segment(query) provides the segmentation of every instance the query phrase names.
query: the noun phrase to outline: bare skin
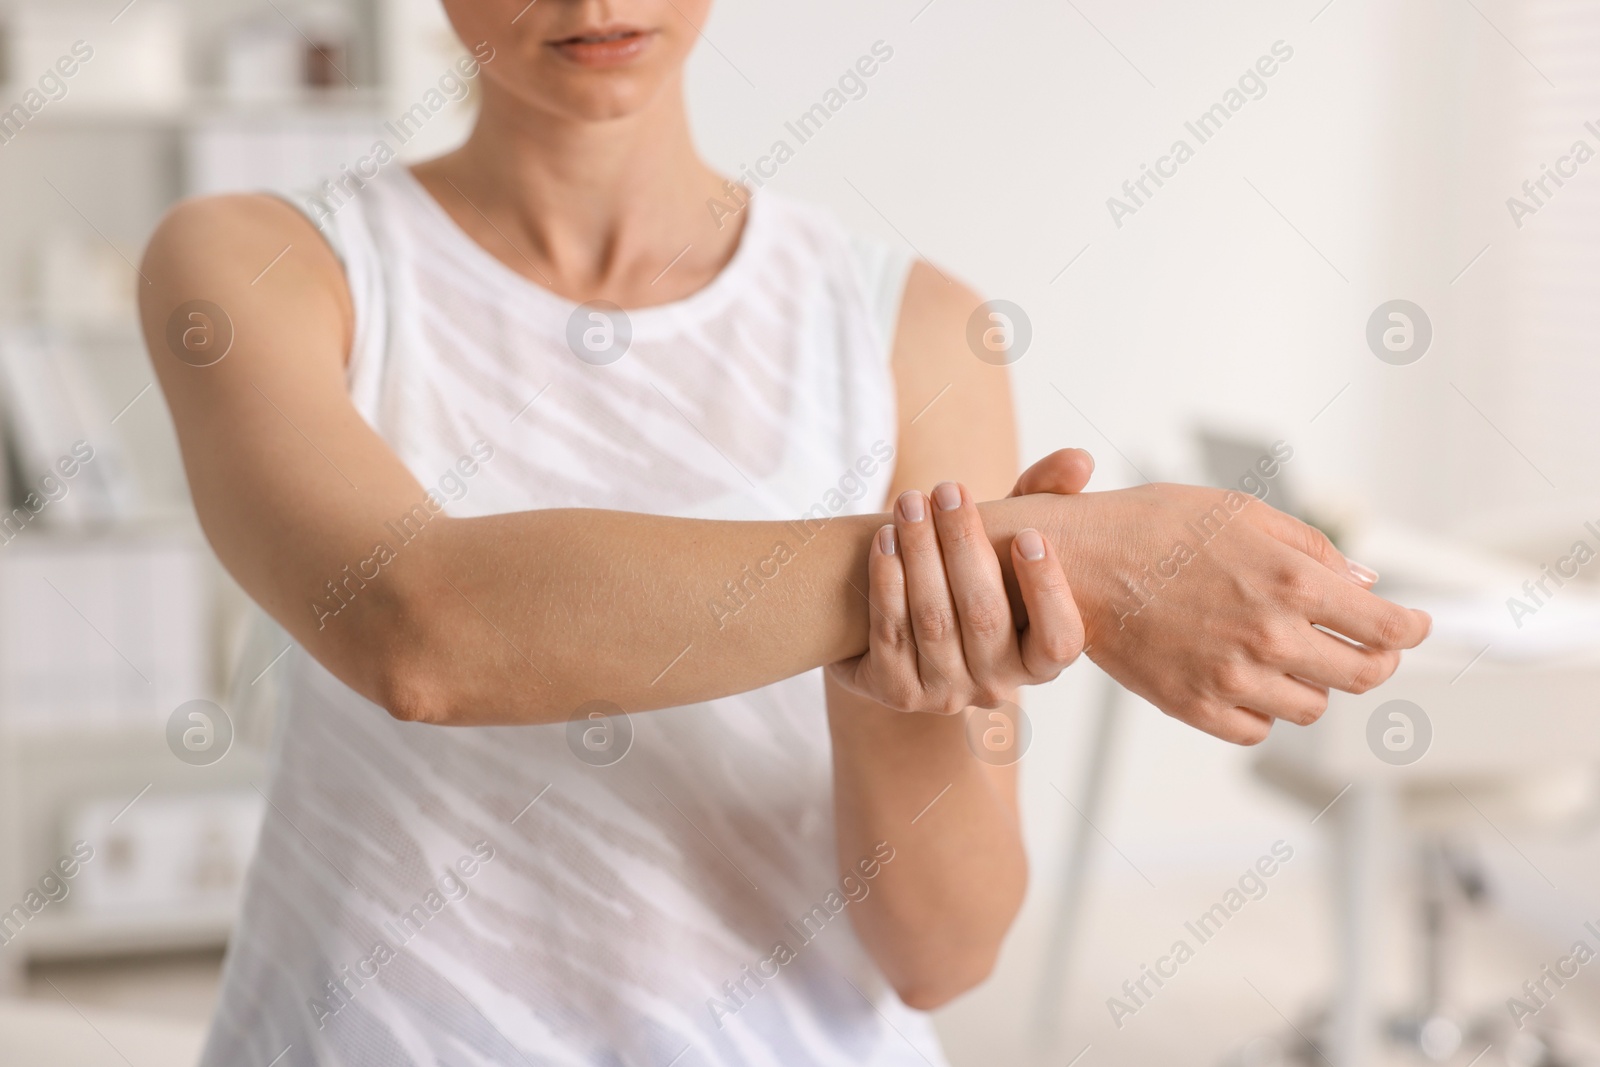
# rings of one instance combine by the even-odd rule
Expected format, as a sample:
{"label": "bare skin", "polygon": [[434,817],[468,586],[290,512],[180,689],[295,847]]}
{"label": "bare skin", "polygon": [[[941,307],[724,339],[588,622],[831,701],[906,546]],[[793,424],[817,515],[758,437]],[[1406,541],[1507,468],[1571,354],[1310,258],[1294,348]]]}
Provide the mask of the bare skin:
{"label": "bare skin", "polygon": [[[1145,609],[1129,615],[1128,583],[1169,554],[1193,520],[1226,502],[1222,492],[1171,485],[1081,495],[1084,459],[1058,455],[1031,470],[1022,495],[1004,498],[1018,465],[1006,374],[972,358],[963,335],[977,296],[919,264],[907,285],[892,363],[902,412],[891,499],[949,478],[967,487],[954,514],[929,510],[919,533],[904,513],[837,517],[799,541],[791,524],[688,520],[567,508],[460,519],[440,514],[332,619],[310,606],[372,550],[387,524],[425,502],[425,490],[353,407],[343,378],[355,320],[339,262],[304,217],[269,197],[224,197],[181,204],[163,221],[146,252],[140,298],[147,345],[176,424],[196,508],[213,548],[240,584],[334,675],[402,720],[453,725],[560,722],[595,697],[641,712],[732,695],[829,664],[839,862],[845,868],[887,839],[900,853],[853,919],[871,953],[908,1004],[932,1008],[986,975],[1026,886],[1013,771],[970,758],[958,715],[904,714],[988,703],[1071,662],[1075,617],[1091,655],[1129,688],[1197,728],[1243,744],[1261,740],[1274,718],[1314,721],[1332,688],[1360,692],[1381,682],[1427,631],[1427,616],[1380,600],[1352,581],[1344,559],[1317,533],[1253,501],[1231,510],[1224,528]],[[724,181],[694,154],[682,103],[681,68],[710,0],[476,0],[445,4],[463,40],[494,48],[478,79],[484,105],[475,131],[462,149],[417,168],[417,177],[464,230],[510,268],[574,301],[602,299],[633,308],[680,298],[708,284],[737,248],[739,226],[715,227],[704,207]],[[235,341],[225,360],[196,368],[167,350],[167,322],[182,303],[211,300],[232,318]],[[891,520],[901,529],[906,617],[917,650],[917,686],[908,685],[905,633],[874,623],[868,589],[893,606],[874,539]],[[777,579],[731,620],[707,612],[707,598],[781,541],[794,550]],[[646,38],[630,63],[599,67],[572,60],[565,42],[623,25]],[[1034,529],[1046,547],[1042,561],[1023,556],[1017,536]],[[940,806],[908,831],[908,820],[948,785]],[[1326,635],[1314,623],[1350,636],[1361,648]],[[288,245],[284,263],[251,282]]]}

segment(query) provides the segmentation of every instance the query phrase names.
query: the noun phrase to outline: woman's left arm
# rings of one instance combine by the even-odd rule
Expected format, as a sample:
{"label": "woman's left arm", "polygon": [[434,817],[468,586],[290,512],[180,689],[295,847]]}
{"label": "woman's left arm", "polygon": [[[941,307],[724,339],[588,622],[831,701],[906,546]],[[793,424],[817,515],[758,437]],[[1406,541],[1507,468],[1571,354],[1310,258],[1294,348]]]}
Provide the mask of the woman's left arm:
{"label": "woman's left arm", "polygon": [[[967,745],[965,716],[897,712],[847,689],[831,671],[826,692],[833,743],[836,837],[841,871],[876,870],[867,896],[849,908],[857,934],[905,1002],[915,1008],[932,1010],[987,978],[1026,891],[1027,867],[1018,816],[1016,767],[981,762]],[[900,415],[897,462],[890,499],[949,479],[969,487],[964,501],[999,498],[1013,485],[1018,465],[1015,419],[1007,370],[979,360],[966,344],[966,321],[981,301],[975,294],[920,262],[912,270],[901,309],[893,356]],[[924,497],[924,525],[935,523],[936,500]],[[897,525],[907,516],[897,507]]]}

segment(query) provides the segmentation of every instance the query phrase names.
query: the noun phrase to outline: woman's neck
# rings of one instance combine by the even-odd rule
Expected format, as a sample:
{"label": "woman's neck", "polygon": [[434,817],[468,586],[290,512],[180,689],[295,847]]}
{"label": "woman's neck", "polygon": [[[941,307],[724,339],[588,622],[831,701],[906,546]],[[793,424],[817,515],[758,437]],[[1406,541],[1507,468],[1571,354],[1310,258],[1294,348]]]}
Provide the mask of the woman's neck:
{"label": "woman's neck", "polygon": [[719,223],[707,204],[725,198],[722,179],[699,158],[692,144],[680,87],[674,86],[641,112],[605,121],[579,121],[535,109],[488,86],[473,134],[457,151],[415,167],[416,176],[465,232],[512,269],[574,301],[606,299],[626,308],[676,301],[704,286],[728,263],[738,242],[744,216]]}

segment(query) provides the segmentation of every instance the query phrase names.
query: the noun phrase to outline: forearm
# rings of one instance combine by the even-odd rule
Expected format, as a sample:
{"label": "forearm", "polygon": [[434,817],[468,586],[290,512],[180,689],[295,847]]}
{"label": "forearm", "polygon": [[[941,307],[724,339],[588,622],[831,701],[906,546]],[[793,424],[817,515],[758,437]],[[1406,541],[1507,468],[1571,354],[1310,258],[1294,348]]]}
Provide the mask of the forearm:
{"label": "forearm", "polygon": [[882,517],[842,516],[823,523],[688,520],[614,511],[562,509],[448,521],[428,530],[429,543],[403,578],[404,595],[425,621],[412,643],[431,653],[423,673],[439,683],[450,723],[560,721],[589,700],[607,700],[630,712],[682,705],[743,692],[804,672],[866,646],[867,607],[864,597],[867,546]]}
{"label": "forearm", "polygon": [[1026,892],[1027,868],[1015,806],[1013,771],[980,763],[966,745],[964,717],[897,713],[830,686],[829,712],[833,743],[837,850],[841,869],[850,869],[882,841],[895,850],[892,862],[883,864],[866,897],[849,908],[857,934],[906,1003],[921,1009],[935,1008],[985,979]]}
{"label": "forearm", "polygon": [[[869,540],[888,516],[842,516],[823,522],[720,522],[593,510],[555,509],[467,519],[435,519],[415,541],[395,546],[394,559],[334,617],[319,617],[305,602],[280,604],[278,614],[299,618],[306,646],[360,689],[403,717],[457,724],[562,722],[589,700],[605,700],[629,712],[683,705],[747,691],[865,651],[867,643],[866,558]],[[996,538],[1007,537],[1031,512],[1020,500],[984,504]],[[332,604],[324,582],[307,592]]]}

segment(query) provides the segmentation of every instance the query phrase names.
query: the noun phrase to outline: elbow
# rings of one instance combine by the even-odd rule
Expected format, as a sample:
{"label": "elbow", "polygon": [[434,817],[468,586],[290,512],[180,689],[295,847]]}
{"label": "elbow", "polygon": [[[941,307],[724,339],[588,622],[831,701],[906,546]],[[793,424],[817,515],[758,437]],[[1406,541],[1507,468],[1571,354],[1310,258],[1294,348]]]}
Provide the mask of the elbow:
{"label": "elbow", "polygon": [[920,1011],[935,1011],[980,985],[991,976],[998,958],[998,949],[982,957],[936,969],[930,968],[918,974],[899,976],[893,983],[897,994],[908,1007]]}
{"label": "elbow", "polygon": [[365,662],[370,698],[397,721],[434,725],[456,725],[465,721],[465,704],[470,698],[461,676],[468,653],[456,640],[466,620],[456,618],[449,600],[441,596],[425,597],[416,588],[399,585],[386,590],[387,597],[375,599],[367,646],[359,652]]}
{"label": "elbow", "polygon": [[[1027,861],[1019,842],[1010,862],[999,860],[996,868],[1007,872],[990,883],[991,896],[974,911],[971,899],[963,910],[944,910],[942,920],[920,915],[914,923],[899,925],[905,937],[898,941],[898,951],[875,952],[890,982],[903,1003],[918,1011],[934,1011],[981,985],[994,973],[1005,940],[1021,907],[1028,879]],[[924,932],[933,927],[947,931],[942,939],[929,939]]]}
{"label": "elbow", "polygon": [[553,722],[565,718],[559,710],[560,690],[502,635],[489,628],[487,638],[481,631],[490,625],[448,584],[441,590],[397,590],[382,623],[371,632],[378,635],[359,653],[367,681],[366,694],[397,721],[440,726],[501,725]]}
{"label": "elbow", "polygon": [[438,673],[419,668],[410,657],[390,657],[378,668],[374,699],[390,716],[401,722],[437,725],[450,725],[458,721],[457,710],[449,698],[446,686],[441,685]]}

